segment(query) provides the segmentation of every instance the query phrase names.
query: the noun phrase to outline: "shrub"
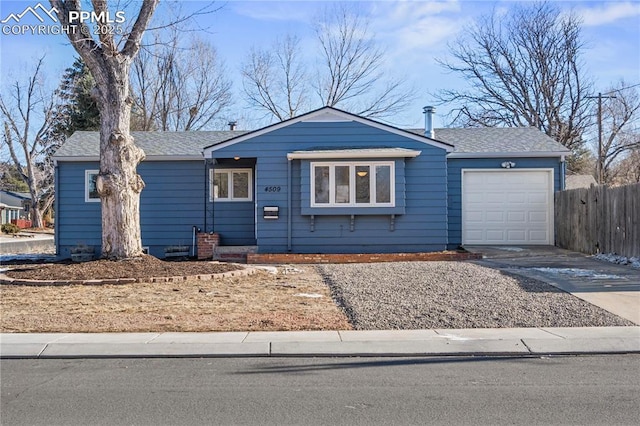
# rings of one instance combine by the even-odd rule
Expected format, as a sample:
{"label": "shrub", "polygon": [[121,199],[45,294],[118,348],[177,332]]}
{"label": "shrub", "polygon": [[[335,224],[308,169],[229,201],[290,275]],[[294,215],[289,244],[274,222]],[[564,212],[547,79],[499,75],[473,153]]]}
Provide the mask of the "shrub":
{"label": "shrub", "polygon": [[1,229],[3,233],[8,234],[16,234],[20,232],[20,228],[16,225],[11,223],[7,223],[7,224],[2,225]]}

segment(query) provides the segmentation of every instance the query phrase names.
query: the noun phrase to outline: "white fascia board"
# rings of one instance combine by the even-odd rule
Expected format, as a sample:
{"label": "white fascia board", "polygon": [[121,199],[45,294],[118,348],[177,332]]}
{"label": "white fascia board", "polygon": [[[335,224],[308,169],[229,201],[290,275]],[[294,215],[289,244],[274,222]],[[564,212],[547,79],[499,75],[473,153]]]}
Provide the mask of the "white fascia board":
{"label": "white fascia board", "polygon": [[356,122],[385,131],[432,146],[443,149],[447,152],[451,152],[455,149],[452,145],[442,142],[388,125],[376,122],[372,120],[354,115],[329,107],[325,107],[313,112],[254,131],[219,144],[208,147],[204,149],[204,157],[210,158],[213,152],[227,147],[277,130],[300,122],[344,122],[351,121]]}
{"label": "white fascia board", "polygon": [[560,157],[563,162],[566,156],[570,152],[562,151],[540,151],[538,152],[479,152],[475,153],[467,152],[454,152],[447,155],[447,158],[457,159],[458,158],[524,158],[522,157],[531,158]]}
{"label": "white fascia board", "polygon": [[369,150],[365,149],[357,150],[338,150],[316,151],[296,151],[287,154],[287,160],[302,159],[343,159],[376,158],[414,158],[420,155],[421,151],[412,150],[400,148],[391,148],[389,149],[373,149]]}
{"label": "white fascia board", "polygon": [[143,161],[197,161],[201,161],[204,159],[202,155],[175,156],[164,156],[160,155],[158,156],[146,156]]}

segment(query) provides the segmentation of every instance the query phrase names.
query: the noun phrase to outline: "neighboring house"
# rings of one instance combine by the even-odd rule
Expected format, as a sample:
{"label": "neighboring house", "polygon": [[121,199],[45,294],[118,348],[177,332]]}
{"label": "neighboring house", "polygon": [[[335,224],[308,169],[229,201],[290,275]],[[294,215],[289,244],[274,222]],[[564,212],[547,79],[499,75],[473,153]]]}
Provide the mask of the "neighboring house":
{"label": "neighboring house", "polygon": [[27,219],[29,218],[32,201],[29,193],[24,193],[0,190],[0,216],[1,224],[9,223],[13,220],[22,219]]}
{"label": "neighboring house", "polygon": [[[162,257],[167,246],[192,244],[194,230],[219,233],[221,246],[256,246],[260,253],[355,253],[436,251],[474,244],[554,244],[553,193],[564,188],[565,157],[570,151],[534,128],[501,128],[404,130],[328,107],[251,132],[132,132],[136,142],[147,154],[137,170],[147,185],[141,195],[141,220],[142,242],[152,255]],[[97,132],[77,132],[56,152],[56,228],[58,255],[68,258],[70,248],[79,244],[101,247],[100,201],[94,186],[99,167],[99,136]],[[432,121],[431,113],[427,113],[427,127]]]}
{"label": "neighboring house", "polygon": [[565,189],[567,190],[581,188],[588,188],[592,185],[597,185],[595,178],[591,175],[567,175],[566,180]]}

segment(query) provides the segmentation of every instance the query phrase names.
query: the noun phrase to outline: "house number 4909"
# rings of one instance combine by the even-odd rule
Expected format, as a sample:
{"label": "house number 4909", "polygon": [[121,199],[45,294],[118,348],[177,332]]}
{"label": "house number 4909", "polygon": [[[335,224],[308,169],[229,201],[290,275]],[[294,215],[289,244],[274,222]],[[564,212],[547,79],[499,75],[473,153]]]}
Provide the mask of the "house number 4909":
{"label": "house number 4909", "polygon": [[279,192],[281,191],[281,187],[279,186],[266,186],[265,188],[265,192]]}

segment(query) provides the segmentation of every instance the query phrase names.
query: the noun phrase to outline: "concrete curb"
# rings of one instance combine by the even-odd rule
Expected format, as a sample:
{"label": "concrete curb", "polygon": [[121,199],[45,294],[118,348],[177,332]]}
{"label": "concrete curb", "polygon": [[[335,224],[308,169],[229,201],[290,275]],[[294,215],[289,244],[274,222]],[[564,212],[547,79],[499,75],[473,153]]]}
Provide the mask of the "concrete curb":
{"label": "concrete curb", "polygon": [[178,282],[189,280],[211,280],[252,275],[256,273],[258,269],[241,265],[243,269],[214,274],[206,274],[164,277],[134,278],[103,279],[89,280],[36,280],[16,279],[9,277],[4,274],[0,274],[0,284],[22,285],[29,286],[53,286],[76,285],[116,285],[138,283],[155,283]]}
{"label": "concrete curb", "polygon": [[640,327],[595,327],[574,329],[566,328],[479,329],[446,330],[354,331],[282,332],[164,333],[62,333],[22,334],[0,333],[0,359],[124,358],[166,358],[265,357],[417,357],[440,356],[519,356],[610,354],[640,354]]}

